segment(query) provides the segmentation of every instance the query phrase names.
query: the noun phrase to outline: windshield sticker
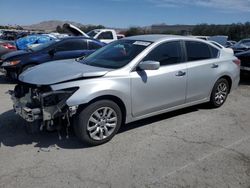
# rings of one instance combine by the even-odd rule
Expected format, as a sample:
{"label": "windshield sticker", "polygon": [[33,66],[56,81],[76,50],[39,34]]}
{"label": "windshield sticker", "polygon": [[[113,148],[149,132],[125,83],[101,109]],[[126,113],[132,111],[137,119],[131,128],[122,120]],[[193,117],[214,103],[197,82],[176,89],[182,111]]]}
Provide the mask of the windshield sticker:
{"label": "windshield sticker", "polygon": [[149,42],[139,41],[137,41],[132,44],[137,45],[148,46],[152,43]]}

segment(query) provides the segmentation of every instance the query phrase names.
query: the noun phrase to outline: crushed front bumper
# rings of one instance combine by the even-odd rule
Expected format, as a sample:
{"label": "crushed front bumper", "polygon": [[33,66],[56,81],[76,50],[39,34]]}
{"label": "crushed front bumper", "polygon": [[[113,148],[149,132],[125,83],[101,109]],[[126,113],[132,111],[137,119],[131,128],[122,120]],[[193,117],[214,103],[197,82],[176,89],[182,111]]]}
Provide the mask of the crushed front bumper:
{"label": "crushed front bumper", "polygon": [[24,106],[22,106],[21,102],[16,98],[15,97],[11,92],[10,95],[11,93],[11,98],[13,102],[13,108],[16,114],[17,114],[22,117],[22,118],[28,122],[33,122],[37,120],[41,120],[43,118],[42,116],[42,112],[40,108],[32,108],[34,109]]}
{"label": "crushed front bumper", "polygon": [[42,119],[41,112],[42,111],[38,108],[33,109],[26,107],[22,107],[15,105],[14,106],[14,111],[17,112],[15,113],[19,115],[28,122],[33,122],[37,120]]}

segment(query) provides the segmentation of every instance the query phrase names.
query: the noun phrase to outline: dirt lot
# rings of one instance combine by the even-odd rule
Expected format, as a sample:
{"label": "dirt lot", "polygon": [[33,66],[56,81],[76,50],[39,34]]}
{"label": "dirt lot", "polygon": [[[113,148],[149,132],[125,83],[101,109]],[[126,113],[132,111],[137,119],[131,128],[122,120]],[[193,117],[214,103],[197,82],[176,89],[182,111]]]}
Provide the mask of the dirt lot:
{"label": "dirt lot", "polygon": [[112,187],[116,188],[125,187],[198,187],[216,187],[220,188],[227,187],[235,188],[240,187],[250,188],[250,79],[245,77],[237,91],[232,92],[224,106],[219,109],[208,109],[201,105],[158,116],[124,126],[118,135],[110,142],[101,146],[89,148],[77,140],[71,131],[70,139],[59,140],[56,133],[44,133],[32,135],[27,134],[23,127],[24,121],[12,112],[10,97],[5,92],[15,86],[0,75],[0,187],[21,187],[25,188],[34,187],[96,187]]}

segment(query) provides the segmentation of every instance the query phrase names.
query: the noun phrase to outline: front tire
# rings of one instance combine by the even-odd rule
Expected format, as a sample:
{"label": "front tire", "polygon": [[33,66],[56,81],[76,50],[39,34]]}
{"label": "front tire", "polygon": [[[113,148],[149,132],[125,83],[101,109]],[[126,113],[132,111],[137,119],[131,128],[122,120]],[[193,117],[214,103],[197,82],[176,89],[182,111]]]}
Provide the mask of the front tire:
{"label": "front tire", "polygon": [[76,117],[74,124],[74,129],[76,134],[78,138],[89,145],[93,146],[103,144],[111,140],[118,131],[121,125],[122,121],[122,115],[121,110],[118,105],[114,102],[110,100],[101,100],[93,103],[89,105],[80,111]]}
{"label": "front tire", "polygon": [[226,100],[229,93],[230,88],[229,87],[229,82],[224,78],[222,78],[218,80],[215,84],[213,88],[212,93],[210,99],[210,105],[215,108],[218,108],[224,104]]}

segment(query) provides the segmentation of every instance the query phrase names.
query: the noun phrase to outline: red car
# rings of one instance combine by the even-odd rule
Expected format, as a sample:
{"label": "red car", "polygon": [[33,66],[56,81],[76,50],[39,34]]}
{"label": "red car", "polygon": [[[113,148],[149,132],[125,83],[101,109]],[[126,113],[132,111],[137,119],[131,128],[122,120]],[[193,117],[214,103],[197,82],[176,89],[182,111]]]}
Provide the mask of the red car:
{"label": "red car", "polygon": [[3,40],[1,41],[0,39],[0,57],[5,54],[9,52],[17,50],[16,46],[14,41],[7,41]]}

